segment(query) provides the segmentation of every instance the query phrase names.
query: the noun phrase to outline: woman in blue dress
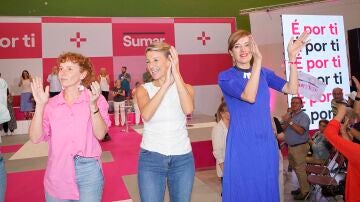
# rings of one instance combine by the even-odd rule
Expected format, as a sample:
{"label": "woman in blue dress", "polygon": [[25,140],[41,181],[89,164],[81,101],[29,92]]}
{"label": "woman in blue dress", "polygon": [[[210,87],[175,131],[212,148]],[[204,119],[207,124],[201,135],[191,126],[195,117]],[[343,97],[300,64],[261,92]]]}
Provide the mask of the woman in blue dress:
{"label": "woman in blue dress", "polygon": [[230,123],[227,141],[224,170],[223,193],[223,202],[260,202],[264,201],[269,202],[279,202],[278,173],[278,150],[276,141],[272,130],[270,110],[270,95],[269,88],[288,94],[296,94],[298,89],[297,71],[297,67],[295,63],[296,56],[305,44],[309,34],[305,32],[296,40],[291,39],[287,48],[290,66],[290,73],[289,82],[275,75],[274,72],[261,66],[262,60],[262,56],[253,38],[249,32],[243,30],[239,30],[231,34],[228,41],[228,50],[234,62],[234,66],[220,73],[218,79],[219,85],[224,95],[230,114]]}

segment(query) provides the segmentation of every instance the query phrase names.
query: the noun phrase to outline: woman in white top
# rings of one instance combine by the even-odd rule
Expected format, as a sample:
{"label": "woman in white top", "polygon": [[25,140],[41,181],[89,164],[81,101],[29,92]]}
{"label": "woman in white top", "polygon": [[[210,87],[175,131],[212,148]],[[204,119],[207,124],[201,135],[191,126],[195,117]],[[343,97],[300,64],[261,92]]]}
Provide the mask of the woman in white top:
{"label": "woman in white top", "polygon": [[228,131],[230,116],[230,115],[227,109],[226,103],[222,102],[219,107],[216,114],[217,124],[213,127],[212,132],[212,138],[213,154],[216,160],[216,168],[217,174],[221,179],[222,181],[224,163],[225,157],[226,139]]}
{"label": "woman in white top", "polygon": [[142,202],[162,202],[164,199],[165,188],[167,183],[171,202],[185,202],[190,201],[195,171],[194,161],[190,142],[186,126],[186,115],[192,113],[194,108],[194,92],[192,86],[184,83],[179,70],[179,64],[178,55],[175,48],[163,42],[155,42],[146,47],[146,59],[147,67],[151,75],[154,80],[139,87],[136,91],[136,96],[138,104],[144,123],[144,129],[138,167],[138,185]]}
{"label": "woman in white top", "polygon": [[[97,81],[98,79],[98,81],[100,85],[101,94],[105,97],[106,101],[108,101],[109,92],[110,86],[109,87],[110,79],[109,74],[107,72],[106,68],[102,67],[101,69],[100,67],[100,72]],[[104,139],[102,140],[103,142],[111,140],[110,134],[106,133]]]}
{"label": "woman in white top", "polygon": [[98,77],[98,81],[100,85],[100,89],[103,96],[105,97],[106,101],[108,101],[109,90],[109,86],[110,80],[109,76],[105,68],[103,66],[100,70],[100,73]]}

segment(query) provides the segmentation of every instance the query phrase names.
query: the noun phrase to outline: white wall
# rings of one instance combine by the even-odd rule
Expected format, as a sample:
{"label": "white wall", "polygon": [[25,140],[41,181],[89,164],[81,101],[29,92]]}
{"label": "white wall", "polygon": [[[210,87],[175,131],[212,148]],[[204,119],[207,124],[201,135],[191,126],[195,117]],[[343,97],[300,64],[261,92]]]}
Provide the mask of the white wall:
{"label": "white wall", "polygon": [[[284,8],[268,12],[262,11],[251,13],[250,16],[251,31],[263,55],[263,65],[271,68],[279,75],[285,77],[285,71],[283,51],[284,53],[283,44],[281,21],[281,14],[293,14],[316,15],[340,15],[344,17],[344,25],[346,34],[348,29],[360,28],[360,0],[334,0],[328,2],[308,4],[309,5],[296,6]],[[275,106],[273,111],[274,115],[278,116],[286,112],[287,99],[285,95],[277,93]]]}
{"label": "white wall", "polygon": [[3,78],[7,81],[9,89],[12,95],[20,95],[22,89],[18,87],[19,81],[20,83],[21,74],[23,70],[27,70],[33,78],[34,77],[38,77],[42,78],[43,75],[42,66],[43,68],[42,59],[36,58],[32,58],[28,59],[1,59],[0,71]]}
{"label": "white wall", "polygon": [[195,94],[195,109],[194,113],[197,114],[203,114],[213,116],[216,112],[219,105],[220,105],[222,94],[221,90],[218,85],[208,85],[204,86],[194,86]]}

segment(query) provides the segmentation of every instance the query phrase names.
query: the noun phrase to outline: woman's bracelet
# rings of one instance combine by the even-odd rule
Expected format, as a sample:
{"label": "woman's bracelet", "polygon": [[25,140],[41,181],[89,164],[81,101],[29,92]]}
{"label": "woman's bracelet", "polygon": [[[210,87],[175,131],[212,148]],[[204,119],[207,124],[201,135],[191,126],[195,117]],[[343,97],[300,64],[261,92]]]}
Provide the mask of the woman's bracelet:
{"label": "woman's bracelet", "polygon": [[288,61],[289,64],[297,64],[297,63],[292,61]]}
{"label": "woman's bracelet", "polygon": [[99,112],[99,107],[97,110],[92,113],[95,114]]}

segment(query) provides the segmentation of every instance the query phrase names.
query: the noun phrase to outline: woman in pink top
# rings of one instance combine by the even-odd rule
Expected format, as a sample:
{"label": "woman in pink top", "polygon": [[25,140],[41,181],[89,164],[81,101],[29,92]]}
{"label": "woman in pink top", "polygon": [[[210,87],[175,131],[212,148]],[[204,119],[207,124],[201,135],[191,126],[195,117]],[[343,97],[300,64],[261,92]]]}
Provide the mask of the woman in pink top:
{"label": "woman in pink top", "polygon": [[103,176],[101,168],[100,156],[102,151],[98,140],[103,139],[110,125],[108,113],[108,104],[103,96],[100,96],[101,93],[99,84],[91,81],[93,70],[92,65],[89,59],[79,54],[69,52],[60,55],[58,59],[59,67],[59,78],[63,89],[60,94],[49,99],[49,88],[47,85],[44,91],[41,79],[35,78],[31,84],[31,87],[36,104],[35,114],[31,123],[29,131],[30,138],[32,142],[37,143],[41,141],[47,141],[49,145],[49,156],[44,181],[46,201],[77,201],[96,202],[101,201],[103,189]]}

